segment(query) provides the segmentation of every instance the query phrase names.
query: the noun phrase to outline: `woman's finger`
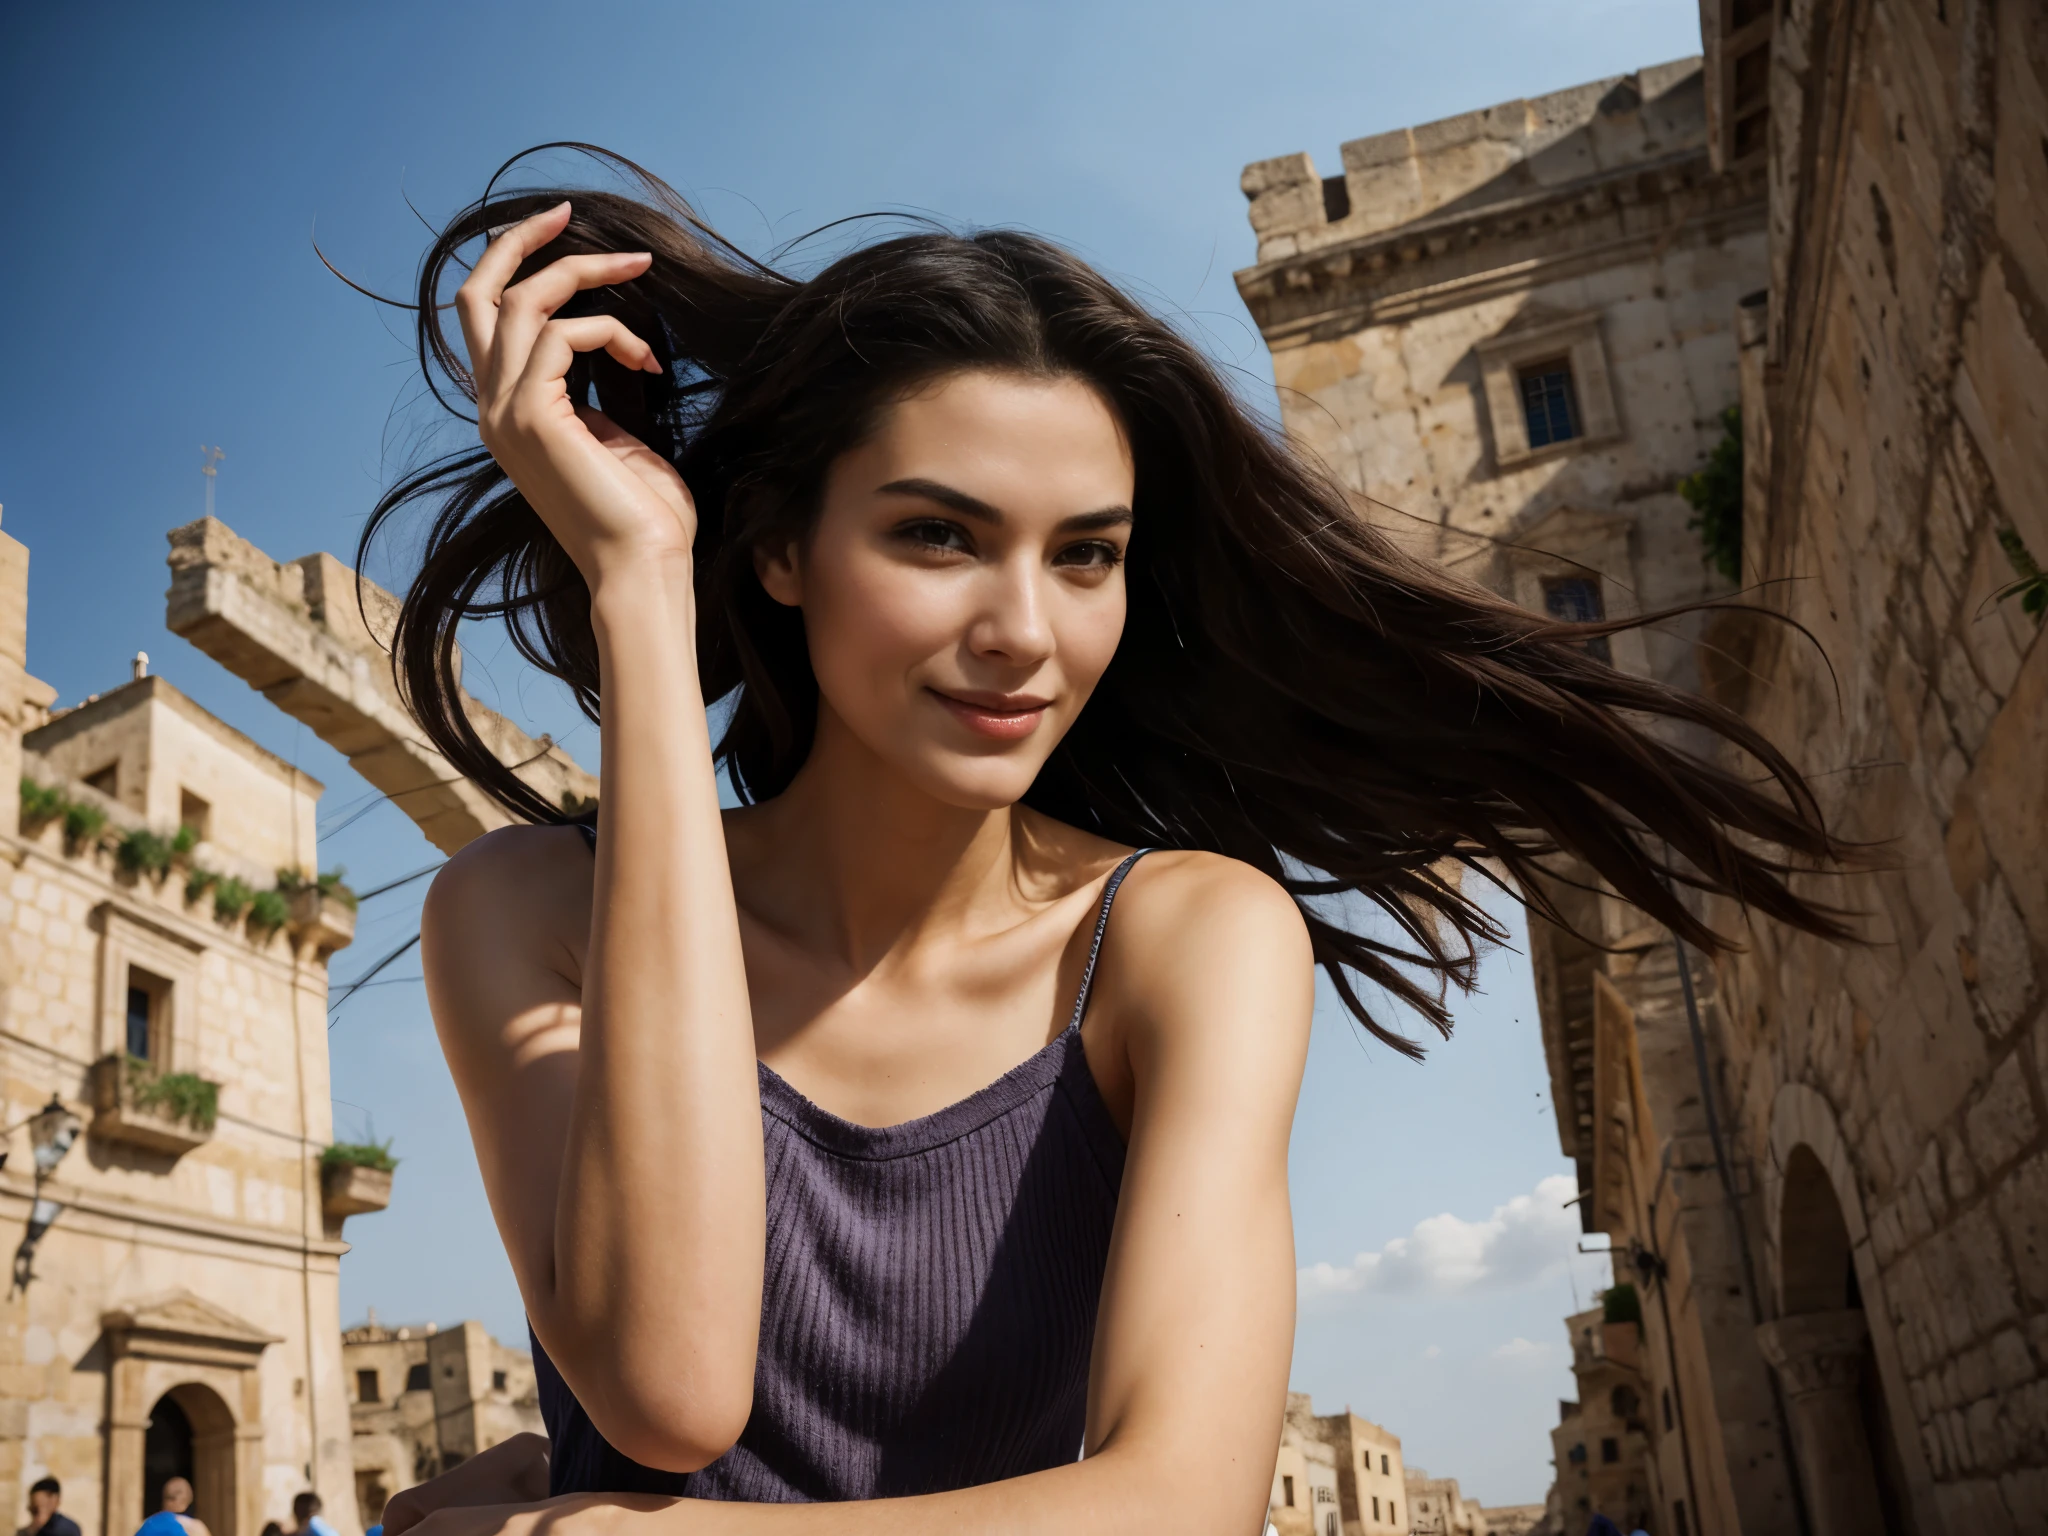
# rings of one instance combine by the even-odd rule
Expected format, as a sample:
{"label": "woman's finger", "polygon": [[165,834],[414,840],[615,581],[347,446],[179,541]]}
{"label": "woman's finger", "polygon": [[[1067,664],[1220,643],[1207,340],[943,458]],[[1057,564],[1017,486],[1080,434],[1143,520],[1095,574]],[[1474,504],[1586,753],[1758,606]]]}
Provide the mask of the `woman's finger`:
{"label": "woman's finger", "polygon": [[659,373],[660,366],[650,346],[614,316],[593,316],[547,322],[529,352],[525,370],[516,384],[518,389],[554,386],[563,378],[577,353],[602,350],[629,369]]}
{"label": "woman's finger", "polygon": [[500,298],[522,262],[559,235],[569,222],[570,205],[567,201],[519,222],[490,242],[456,295],[455,306],[475,374],[488,373]]}
{"label": "woman's finger", "polygon": [[648,252],[608,253],[563,257],[504,291],[497,310],[495,337],[493,343],[493,373],[499,395],[511,391],[522,377],[533,340],[555,312],[578,292],[622,282],[639,275],[652,263]]}

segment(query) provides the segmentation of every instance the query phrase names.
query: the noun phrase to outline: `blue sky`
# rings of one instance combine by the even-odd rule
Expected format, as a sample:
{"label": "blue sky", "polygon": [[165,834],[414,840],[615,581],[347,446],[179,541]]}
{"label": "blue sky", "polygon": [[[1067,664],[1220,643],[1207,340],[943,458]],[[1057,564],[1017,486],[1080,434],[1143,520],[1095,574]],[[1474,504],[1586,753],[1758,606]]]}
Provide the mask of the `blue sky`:
{"label": "blue sky", "polygon": [[[371,287],[402,292],[425,239],[405,199],[436,219],[473,196],[500,159],[532,143],[565,137],[605,143],[666,174],[736,239],[759,250],[852,212],[916,208],[959,223],[1024,225],[1064,241],[1181,321],[1267,400],[1271,371],[1229,279],[1253,254],[1236,177],[1245,161],[1306,148],[1329,173],[1340,141],[1697,52],[1697,10],[1690,0],[1280,0],[1038,0],[1034,3],[489,4],[357,4],[342,6],[72,5],[10,8],[0,55],[0,263],[11,312],[0,332],[0,496],[6,530],[32,548],[30,666],[70,703],[122,679],[137,648],[191,696],[327,782],[322,853],[365,887],[429,861],[432,850],[333,753],[162,627],[164,531],[200,514],[199,444],[222,444],[218,515],[275,556],[351,551],[366,510],[413,449],[420,425],[401,325],[326,275],[309,241]],[[1496,955],[1452,1042],[1413,1068],[1321,1013],[1295,1138],[1293,1180],[1305,1298],[1293,1377],[1326,1411],[1347,1403],[1402,1435],[1409,1457],[1492,1503],[1542,1498],[1555,1398],[1571,1391],[1560,1318],[1606,1271],[1575,1251],[1525,965]],[[332,1032],[337,1129],[392,1137],[403,1160],[392,1210],[351,1221],[342,1290],[348,1319],[480,1319],[516,1338],[521,1317],[410,963],[343,1009]],[[488,638],[471,644],[471,682],[590,759],[596,744]],[[374,903],[334,975],[346,980],[413,930],[418,887]]]}

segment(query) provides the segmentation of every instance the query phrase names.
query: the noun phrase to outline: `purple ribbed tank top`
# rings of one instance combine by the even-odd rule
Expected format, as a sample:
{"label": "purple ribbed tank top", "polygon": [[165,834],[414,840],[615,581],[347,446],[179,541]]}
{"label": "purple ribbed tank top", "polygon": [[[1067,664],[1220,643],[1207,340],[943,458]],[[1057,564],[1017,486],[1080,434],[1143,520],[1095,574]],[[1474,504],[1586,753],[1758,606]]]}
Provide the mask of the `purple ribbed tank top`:
{"label": "purple ribbed tank top", "polygon": [[811,1102],[764,1064],[758,1066],[768,1195],[763,1303],[752,1414],[735,1446],[693,1474],[663,1473],[632,1461],[605,1441],[536,1340],[532,1341],[540,1403],[551,1443],[550,1492],[649,1492],[752,1503],[851,1500],[935,1492],[991,1482],[1075,1461],[1081,1454],[1093,1331],[1126,1152],[1087,1065],[1079,1034],[1112,901],[1142,849],[1119,864],[1106,884],[1071,1022],[1054,1041],[983,1090],[934,1114],[883,1129],[848,1123]]}

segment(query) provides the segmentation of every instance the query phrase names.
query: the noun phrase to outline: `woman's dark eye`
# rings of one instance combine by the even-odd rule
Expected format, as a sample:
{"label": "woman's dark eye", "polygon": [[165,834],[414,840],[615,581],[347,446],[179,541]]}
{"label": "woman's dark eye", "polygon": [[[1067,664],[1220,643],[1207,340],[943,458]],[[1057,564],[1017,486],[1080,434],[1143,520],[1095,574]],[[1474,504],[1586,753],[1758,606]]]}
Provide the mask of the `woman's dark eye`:
{"label": "woman's dark eye", "polygon": [[955,524],[941,520],[932,519],[917,521],[903,525],[898,530],[898,536],[913,544],[924,548],[966,552],[971,552],[972,547],[964,529]]}
{"label": "woman's dark eye", "polygon": [[1119,564],[1123,557],[1123,550],[1113,542],[1102,540],[1091,540],[1066,547],[1054,557],[1054,564],[1089,569],[1105,569]]}

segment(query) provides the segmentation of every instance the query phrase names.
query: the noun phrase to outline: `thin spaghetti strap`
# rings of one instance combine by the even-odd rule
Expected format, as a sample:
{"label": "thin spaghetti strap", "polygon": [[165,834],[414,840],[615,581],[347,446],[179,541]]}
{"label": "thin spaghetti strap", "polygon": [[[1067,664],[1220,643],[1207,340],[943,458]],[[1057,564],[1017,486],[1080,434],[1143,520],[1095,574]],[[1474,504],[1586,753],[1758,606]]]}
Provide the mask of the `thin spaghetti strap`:
{"label": "thin spaghetti strap", "polygon": [[1123,881],[1137,861],[1152,850],[1148,848],[1140,848],[1128,856],[1113,870],[1106,883],[1097,918],[1083,975],[1068,1029],[1077,1031],[1083,1020],[1089,999],[1100,950],[1113,901]]}

